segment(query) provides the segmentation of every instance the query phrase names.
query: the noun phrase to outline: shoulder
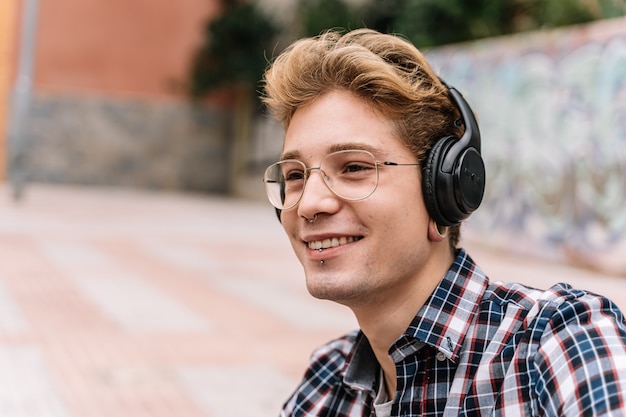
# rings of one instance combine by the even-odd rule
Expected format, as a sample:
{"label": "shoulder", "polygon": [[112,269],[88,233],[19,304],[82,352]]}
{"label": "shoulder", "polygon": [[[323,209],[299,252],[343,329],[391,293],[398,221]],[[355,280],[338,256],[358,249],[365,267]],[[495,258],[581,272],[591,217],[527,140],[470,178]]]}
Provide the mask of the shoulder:
{"label": "shoulder", "polygon": [[315,349],[311,355],[305,378],[309,379],[314,376],[316,379],[320,378],[324,380],[335,379],[340,378],[349,358],[353,353],[356,342],[360,335],[360,331],[356,330],[342,336],[333,340]]}
{"label": "shoulder", "polygon": [[529,318],[535,318],[535,329],[541,329],[544,338],[564,331],[568,333],[576,332],[576,329],[595,329],[599,332],[607,331],[621,338],[621,343],[626,343],[626,319],[621,309],[607,297],[584,290],[573,288],[570,284],[559,283],[546,290],[539,290],[523,286],[518,284],[502,285],[494,291],[500,303],[504,300],[521,306],[529,311]]}
{"label": "shoulder", "polygon": [[483,309],[488,308],[492,315],[500,314],[504,317],[514,311],[517,319],[525,321],[525,329],[531,328],[535,333],[535,338],[539,335],[545,340],[563,332],[571,334],[579,334],[584,335],[585,330],[599,336],[611,334],[619,339],[619,343],[626,344],[626,320],[624,314],[616,304],[607,297],[583,290],[574,288],[568,284],[560,283],[553,286],[546,290],[541,290],[515,283],[511,284],[506,284],[499,282],[492,282],[483,295]]}
{"label": "shoulder", "polygon": [[626,410],[626,323],[622,311],[608,298],[585,291],[573,289],[568,285],[560,284],[553,287],[546,310],[545,319],[546,323],[535,359],[536,370],[543,389],[538,391],[538,395],[546,410],[553,411],[560,409],[569,410],[571,415],[595,415],[608,410]]}
{"label": "shoulder", "polygon": [[347,403],[351,400],[343,398],[342,393],[339,389],[344,376],[346,364],[351,356],[359,336],[360,332],[354,331],[317,348],[312,354],[305,374],[299,385],[284,405],[281,416],[314,416],[325,415],[332,407],[333,403]]}
{"label": "shoulder", "polygon": [[626,322],[622,312],[609,298],[586,291],[575,289],[566,284],[557,284],[542,295],[543,307],[536,322],[545,324],[537,326],[543,330],[536,334],[538,348],[534,357],[538,396],[545,409],[554,412],[558,410],[569,410],[571,415],[589,415],[598,413],[603,410],[623,410],[626,406]]}
{"label": "shoulder", "polygon": [[614,322],[622,324],[626,323],[623,313],[616,304],[607,297],[583,290],[574,288],[570,285],[565,283],[559,283],[545,290],[537,289],[517,283],[491,282],[483,295],[482,302],[496,306],[491,308],[504,310],[511,305],[517,305],[520,309],[529,311],[533,317],[536,315],[556,322],[585,321],[600,319],[607,315]]}
{"label": "shoulder", "polygon": [[483,309],[488,311],[489,318],[482,320],[497,324],[499,331],[511,332],[510,342],[516,351],[513,361],[516,375],[526,374],[538,406],[548,415],[596,415],[608,410],[621,410],[626,407],[626,322],[623,312],[609,298],[587,291],[574,288],[567,284],[557,284],[546,290],[540,290],[517,284],[506,284],[495,282],[490,284],[482,299]]}
{"label": "shoulder", "polygon": [[607,297],[586,291],[573,288],[567,284],[557,284],[548,291],[545,296],[544,316],[546,324],[542,339],[542,344],[546,350],[554,349],[559,351],[603,349],[609,348],[609,354],[620,354],[626,358],[626,320],[623,313],[617,305]]}

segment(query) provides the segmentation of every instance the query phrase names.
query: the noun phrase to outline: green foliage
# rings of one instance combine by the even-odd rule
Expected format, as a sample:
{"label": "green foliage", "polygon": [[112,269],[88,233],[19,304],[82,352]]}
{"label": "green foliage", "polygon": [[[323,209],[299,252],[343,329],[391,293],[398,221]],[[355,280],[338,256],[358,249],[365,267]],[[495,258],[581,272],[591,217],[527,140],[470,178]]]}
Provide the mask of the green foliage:
{"label": "green foliage", "polygon": [[539,6],[542,16],[544,16],[545,24],[552,26],[560,26],[570,24],[582,23],[594,20],[594,10],[589,6],[593,3],[585,3],[575,0],[561,0],[556,2],[544,1]]}
{"label": "green foliage", "polygon": [[423,47],[467,41],[487,37],[505,35],[530,30],[589,22],[595,20],[626,15],[626,0],[391,0],[388,2],[370,1],[364,12],[363,20],[366,26],[382,31],[400,33],[404,35],[418,46]]}
{"label": "green foliage", "polygon": [[363,26],[357,13],[349,6],[341,0],[299,0],[297,8],[298,22],[301,29],[301,36],[308,37],[315,36],[328,29],[350,30]]}
{"label": "green foliage", "polygon": [[[392,32],[404,35],[420,48],[467,41],[487,37],[505,35],[525,31],[588,22],[594,20],[626,15],[626,0],[369,0],[361,7],[355,7],[344,0],[298,0],[296,22],[299,28],[299,36],[314,36],[327,29],[352,29],[367,27],[388,33]],[[215,89],[230,85],[247,86],[253,91],[261,78],[269,57],[273,55],[281,29],[249,0],[224,0],[227,9],[222,16],[208,23],[205,30],[205,42],[194,58],[190,77],[190,94],[196,99]]]}
{"label": "green foliage", "polygon": [[253,90],[261,78],[267,62],[266,53],[274,48],[279,28],[253,4],[247,3],[239,4],[235,3],[230,6],[222,16],[209,22],[206,26],[205,31],[204,43],[195,56],[192,65],[190,79],[190,93],[192,97],[198,98],[217,88],[229,85],[250,86]]}

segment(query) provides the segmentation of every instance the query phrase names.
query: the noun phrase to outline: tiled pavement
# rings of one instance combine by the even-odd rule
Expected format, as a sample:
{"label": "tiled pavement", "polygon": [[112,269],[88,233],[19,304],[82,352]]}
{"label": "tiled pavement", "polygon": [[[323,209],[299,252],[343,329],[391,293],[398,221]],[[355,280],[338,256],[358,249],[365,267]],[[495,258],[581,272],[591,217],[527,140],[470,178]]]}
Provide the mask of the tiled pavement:
{"label": "tiled pavement", "polygon": [[[348,309],[310,298],[304,287],[302,273],[270,208],[262,202],[237,201],[207,196],[80,187],[30,186],[21,202],[12,201],[8,185],[0,185],[0,417],[255,417],[276,415],[281,403],[298,380],[313,347],[356,326]],[[556,281],[569,281],[578,286],[608,294],[626,309],[626,280],[527,259],[508,257],[470,243],[470,253],[490,275],[498,279],[521,280],[542,288]]]}

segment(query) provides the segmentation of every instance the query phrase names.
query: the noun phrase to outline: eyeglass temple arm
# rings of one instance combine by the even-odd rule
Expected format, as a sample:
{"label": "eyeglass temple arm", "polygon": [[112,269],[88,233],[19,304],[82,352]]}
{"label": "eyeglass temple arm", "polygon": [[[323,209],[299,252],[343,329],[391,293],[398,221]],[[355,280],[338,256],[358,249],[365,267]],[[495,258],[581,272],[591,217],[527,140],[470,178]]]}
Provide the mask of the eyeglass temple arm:
{"label": "eyeglass temple arm", "polygon": [[380,162],[381,165],[390,166],[418,166],[421,164],[417,163],[399,163],[387,161],[383,162]]}

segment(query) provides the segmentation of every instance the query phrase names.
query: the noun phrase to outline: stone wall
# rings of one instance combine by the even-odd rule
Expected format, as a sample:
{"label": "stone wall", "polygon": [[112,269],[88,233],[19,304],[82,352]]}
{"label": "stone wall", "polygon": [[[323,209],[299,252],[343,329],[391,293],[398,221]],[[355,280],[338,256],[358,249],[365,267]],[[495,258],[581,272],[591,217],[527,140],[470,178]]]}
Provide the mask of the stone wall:
{"label": "stone wall", "polygon": [[427,56],[444,77],[464,94],[477,113],[483,139],[483,153],[487,168],[487,188],[483,205],[468,222],[465,234],[479,238],[492,245],[562,260],[626,275],[626,19],[620,18],[571,28],[525,34],[442,48],[428,52]]}
{"label": "stone wall", "polygon": [[183,102],[165,102],[38,94],[34,97],[24,135],[18,146],[20,158],[18,168],[26,181],[58,182],[172,189],[196,190],[215,193],[225,193],[228,187],[229,135],[230,116],[225,111],[206,107],[196,107]]}

